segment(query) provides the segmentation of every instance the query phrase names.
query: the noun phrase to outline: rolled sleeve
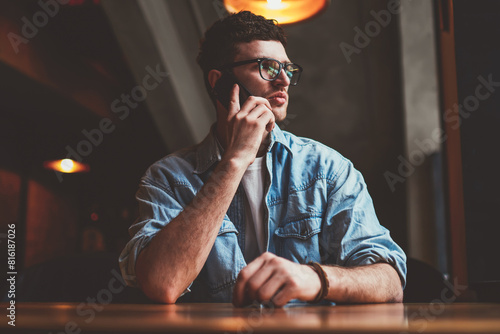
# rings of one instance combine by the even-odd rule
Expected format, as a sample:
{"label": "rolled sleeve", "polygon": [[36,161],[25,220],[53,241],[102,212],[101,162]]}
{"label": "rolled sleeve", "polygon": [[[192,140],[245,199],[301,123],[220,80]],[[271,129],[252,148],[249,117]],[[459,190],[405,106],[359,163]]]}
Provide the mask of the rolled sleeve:
{"label": "rolled sleeve", "polygon": [[172,191],[165,186],[161,186],[152,182],[146,178],[142,178],[136,197],[139,207],[139,217],[129,229],[129,233],[132,238],[126,245],[119,257],[119,263],[122,275],[129,286],[137,287],[135,264],[140,253],[149,243],[156,234],[173,219],[179,215],[183,210],[182,205],[176,200]]}
{"label": "rolled sleeve", "polygon": [[389,264],[394,267],[400,277],[403,289],[406,283],[406,256],[402,249],[393,241],[388,230],[380,224],[375,212],[372,200],[367,190],[366,185],[361,174],[348,162],[344,169],[338,175],[328,200],[329,208],[327,212],[325,242],[331,246],[331,262],[338,265],[349,267],[360,266],[383,262]]}

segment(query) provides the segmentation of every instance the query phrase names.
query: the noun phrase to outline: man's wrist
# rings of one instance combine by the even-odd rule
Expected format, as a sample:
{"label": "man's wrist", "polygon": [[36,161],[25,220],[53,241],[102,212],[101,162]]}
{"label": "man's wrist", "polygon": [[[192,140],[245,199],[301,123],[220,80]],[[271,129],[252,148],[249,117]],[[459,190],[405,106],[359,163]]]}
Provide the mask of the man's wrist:
{"label": "man's wrist", "polygon": [[316,273],[318,276],[320,280],[321,286],[319,291],[315,298],[311,301],[308,302],[312,303],[318,303],[323,300],[325,299],[329,292],[329,281],[328,276],[322,267],[319,263],[310,261],[307,265],[311,267]]}
{"label": "man's wrist", "polygon": [[231,154],[230,152],[226,152],[224,156],[222,158],[221,162],[226,164],[227,168],[234,171],[246,171],[246,170],[251,163],[255,160],[255,156],[251,159],[247,154],[246,156],[242,154]]}

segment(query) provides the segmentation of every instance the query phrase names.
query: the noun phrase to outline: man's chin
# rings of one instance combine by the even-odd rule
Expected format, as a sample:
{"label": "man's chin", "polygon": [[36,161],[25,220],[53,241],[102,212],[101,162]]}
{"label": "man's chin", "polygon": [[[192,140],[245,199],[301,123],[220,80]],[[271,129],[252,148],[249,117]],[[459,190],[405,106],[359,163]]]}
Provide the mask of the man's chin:
{"label": "man's chin", "polygon": [[272,106],[272,111],[275,117],[275,121],[276,123],[281,122],[286,118],[287,112],[287,105],[284,105],[280,106]]}

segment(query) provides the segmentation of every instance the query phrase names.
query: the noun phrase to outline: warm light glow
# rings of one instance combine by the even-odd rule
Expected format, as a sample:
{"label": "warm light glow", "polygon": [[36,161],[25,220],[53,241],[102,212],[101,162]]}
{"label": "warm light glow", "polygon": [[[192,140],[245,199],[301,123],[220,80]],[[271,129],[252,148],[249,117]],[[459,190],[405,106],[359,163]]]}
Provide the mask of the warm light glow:
{"label": "warm light glow", "polygon": [[283,5],[281,0],[267,0],[267,7],[272,10],[279,10],[284,8],[284,5]]}
{"label": "warm light glow", "polygon": [[225,8],[231,13],[236,13],[243,10],[248,10],[255,14],[264,16],[269,19],[276,19],[279,24],[287,24],[299,22],[310,18],[322,12],[328,5],[330,1],[328,0],[224,0]]}
{"label": "warm light glow", "polygon": [[74,167],[74,165],[73,160],[69,159],[62,159],[60,163],[60,167],[62,171],[68,173],[72,171]]}
{"label": "warm light glow", "polygon": [[70,159],[63,159],[61,160],[47,161],[43,164],[45,168],[53,170],[64,173],[75,173],[86,172],[90,171],[90,167],[86,164],[81,163]]}

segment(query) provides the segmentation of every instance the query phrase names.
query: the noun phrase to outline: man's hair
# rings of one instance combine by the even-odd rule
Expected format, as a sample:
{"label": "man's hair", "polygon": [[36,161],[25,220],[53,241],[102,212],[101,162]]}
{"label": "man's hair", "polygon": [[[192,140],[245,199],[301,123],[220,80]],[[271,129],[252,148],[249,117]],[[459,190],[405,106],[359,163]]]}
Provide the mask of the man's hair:
{"label": "man's hair", "polygon": [[210,97],[214,100],[212,89],[208,81],[208,74],[211,69],[220,69],[223,65],[232,63],[238,51],[237,46],[240,43],[247,43],[255,40],[272,41],[280,41],[285,48],[287,42],[285,34],[283,30],[278,24],[276,20],[267,19],[262,16],[256,15],[248,11],[242,11],[238,13],[232,14],[215,22],[205,33],[204,37],[200,41],[200,49],[197,58],[197,62],[202,69],[206,87]]}

